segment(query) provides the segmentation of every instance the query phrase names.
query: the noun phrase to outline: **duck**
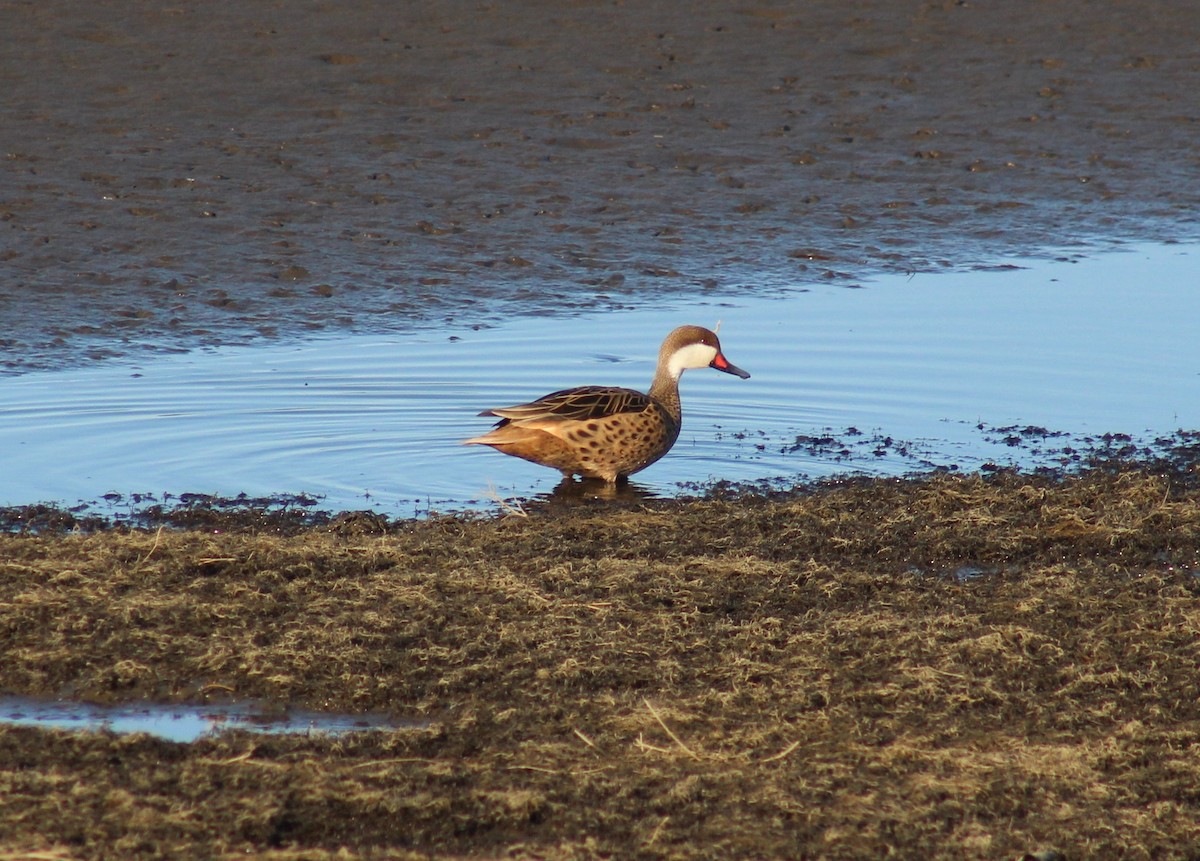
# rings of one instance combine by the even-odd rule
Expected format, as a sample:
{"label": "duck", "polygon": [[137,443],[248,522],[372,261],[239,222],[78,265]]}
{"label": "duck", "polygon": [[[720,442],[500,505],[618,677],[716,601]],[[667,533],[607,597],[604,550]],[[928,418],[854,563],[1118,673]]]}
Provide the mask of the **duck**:
{"label": "duck", "polygon": [[501,419],[488,433],[461,441],[463,445],[483,445],[515,457],[561,471],[567,480],[576,475],[615,484],[655,463],[671,449],[679,436],[682,416],[678,381],[685,370],[709,367],[747,380],[751,375],[727,360],[715,332],[701,326],[683,325],[668,333],[660,348],[656,370],[648,392],[612,386],[583,386],[555,391],[529,403],[485,410],[478,415]]}

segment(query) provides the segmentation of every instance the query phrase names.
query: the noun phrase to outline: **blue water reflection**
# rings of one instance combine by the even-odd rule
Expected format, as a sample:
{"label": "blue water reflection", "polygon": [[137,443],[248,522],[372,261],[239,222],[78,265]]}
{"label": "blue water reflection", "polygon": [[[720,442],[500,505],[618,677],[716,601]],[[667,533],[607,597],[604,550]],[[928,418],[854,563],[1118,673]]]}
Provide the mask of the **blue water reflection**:
{"label": "blue water reflection", "polygon": [[119,734],[146,733],[174,741],[185,742],[235,729],[268,733],[339,733],[386,729],[412,729],[421,726],[416,722],[398,722],[381,715],[342,715],[299,710],[275,711],[234,704],[215,706],[132,704],[106,706],[65,701],[50,701],[19,697],[0,698],[0,725],[20,725],[83,731],[107,730]]}
{"label": "blue water reflection", "polygon": [[[978,428],[1030,425],[1082,436],[1116,432],[1142,436],[1200,427],[1200,247],[1141,243],[1096,256],[1014,260],[980,271],[876,278],[856,290],[830,284],[767,297],[748,284],[706,293],[689,304],[649,302],[639,310],[573,317],[515,318],[494,329],[453,328],[390,336],[358,335],[250,348],[234,348],[0,379],[0,504],[94,501],[106,493],[163,495],[309,493],[334,510],[370,508],[400,516],[472,504],[493,488],[502,495],[528,495],[553,488],[558,474],[491,452],[455,444],[487,427],[478,410],[517,402],[566,386],[601,382],[645,389],[662,335],[679,323],[721,324],[728,357],[754,375],[748,382],[698,370],[683,378],[684,429],[676,449],[637,480],[659,494],[712,478],[746,481],[777,475],[828,476],[852,468],[895,475],[927,463],[952,463],[971,470],[983,463],[1028,458]],[[796,440],[852,428],[866,439],[905,440],[907,455],[886,446],[847,460]]]}

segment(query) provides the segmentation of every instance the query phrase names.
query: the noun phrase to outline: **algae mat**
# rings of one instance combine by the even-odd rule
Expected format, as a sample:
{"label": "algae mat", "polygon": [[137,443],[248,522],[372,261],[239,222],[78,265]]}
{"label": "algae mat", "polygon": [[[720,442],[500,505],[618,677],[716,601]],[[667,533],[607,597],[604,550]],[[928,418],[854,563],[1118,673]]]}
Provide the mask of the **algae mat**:
{"label": "algae mat", "polygon": [[107,701],[249,698],[334,710],[380,710],[428,722],[414,729],[345,735],[265,736],[236,731],[186,744],[153,738],[14,727],[0,730],[0,858],[712,858],[1019,857],[1030,851],[1068,857],[1183,858],[1200,846],[1200,495],[1193,477],[1135,469],[1058,479],[1013,474],[836,483],[767,499],[598,503],[508,517],[398,522],[348,514],[325,526],[269,531],[244,528],[5,535],[0,538],[0,691]]}

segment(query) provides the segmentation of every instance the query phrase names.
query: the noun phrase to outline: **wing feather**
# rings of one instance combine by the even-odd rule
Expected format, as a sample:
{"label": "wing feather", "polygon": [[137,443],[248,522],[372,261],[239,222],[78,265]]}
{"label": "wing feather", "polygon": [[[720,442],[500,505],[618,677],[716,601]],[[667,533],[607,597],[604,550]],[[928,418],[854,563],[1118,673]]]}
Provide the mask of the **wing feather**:
{"label": "wing feather", "polygon": [[499,423],[531,421],[582,421],[599,419],[622,413],[637,413],[647,409],[653,404],[648,396],[634,390],[616,387],[586,386],[553,392],[530,403],[484,411],[480,416],[495,416],[505,420]]}

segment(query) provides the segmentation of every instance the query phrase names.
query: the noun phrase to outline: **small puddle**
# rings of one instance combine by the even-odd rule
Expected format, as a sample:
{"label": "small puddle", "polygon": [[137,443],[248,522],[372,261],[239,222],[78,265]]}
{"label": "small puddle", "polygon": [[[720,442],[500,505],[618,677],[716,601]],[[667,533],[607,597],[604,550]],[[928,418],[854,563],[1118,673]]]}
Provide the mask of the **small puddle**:
{"label": "small puddle", "polygon": [[342,714],[290,709],[279,712],[248,704],[195,705],[125,704],[111,706],[20,697],[0,697],[0,725],[21,725],[84,731],[106,730],[120,734],[145,732],[175,742],[189,742],[229,730],[241,730],[272,734],[295,733],[337,734],[366,731],[418,729],[428,725],[425,721],[404,721],[378,714]]}

